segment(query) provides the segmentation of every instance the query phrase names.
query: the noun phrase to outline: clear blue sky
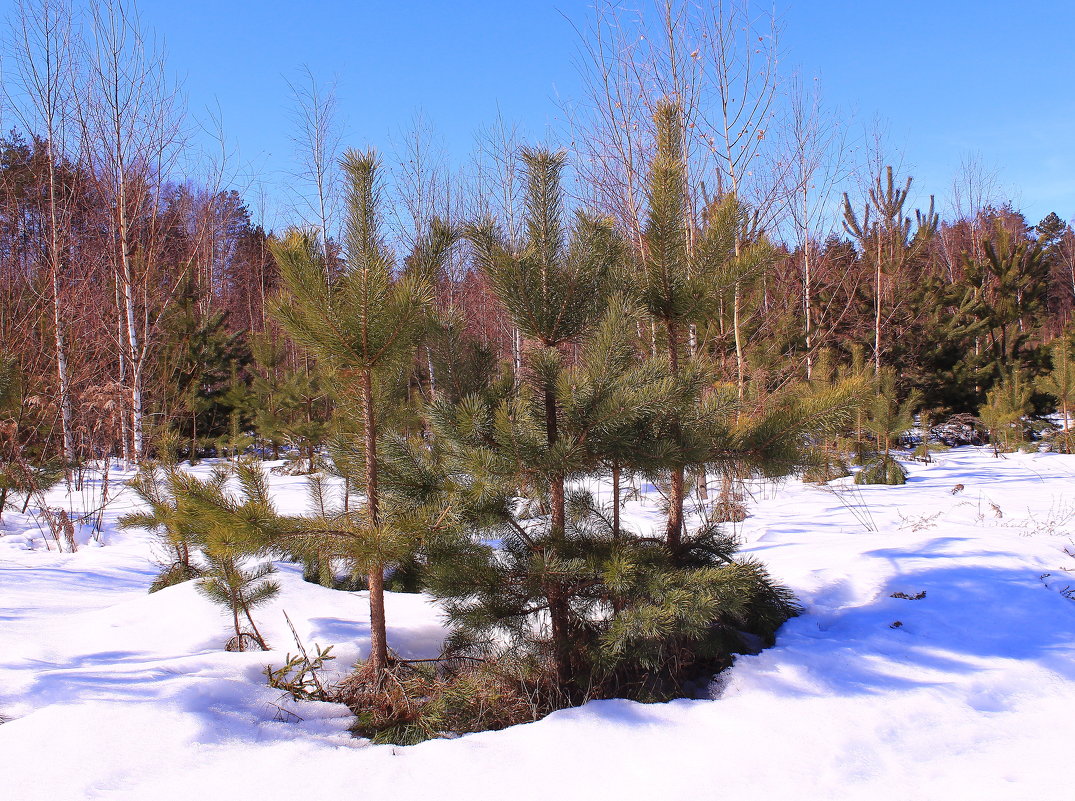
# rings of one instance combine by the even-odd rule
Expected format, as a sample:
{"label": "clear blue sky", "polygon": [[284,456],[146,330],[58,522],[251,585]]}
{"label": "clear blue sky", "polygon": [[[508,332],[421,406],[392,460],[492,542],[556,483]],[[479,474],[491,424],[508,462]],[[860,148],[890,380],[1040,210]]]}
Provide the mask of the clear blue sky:
{"label": "clear blue sky", "polygon": [[[236,0],[141,0],[142,19],[166,41],[170,67],[182,77],[192,111],[219,106],[225,130],[243,159],[278,185],[292,164],[287,83],[304,64],[324,79],[335,77],[349,145],[384,147],[420,110],[436,127],[453,157],[461,160],[472,146],[474,132],[501,113],[537,139],[545,135],[558,116],[557,98],[578,95],[578,79],[573,60],[578,40],[566,17],[582,23],[589,12],[586,0],[413,2],[328,0],[243,2]],[[875,0],[777,0],[784,66],[821,79],[826,101],[852,113],[858,130],[878,118],[887,123],[889,144],[903,153],[903,163],[921,191],[946,197],[961,160],[975,153],[1032,223],[1053,209],[1067,220],[1075,216],[1075,4],[1068,0],[935,0],[929,4]]]}

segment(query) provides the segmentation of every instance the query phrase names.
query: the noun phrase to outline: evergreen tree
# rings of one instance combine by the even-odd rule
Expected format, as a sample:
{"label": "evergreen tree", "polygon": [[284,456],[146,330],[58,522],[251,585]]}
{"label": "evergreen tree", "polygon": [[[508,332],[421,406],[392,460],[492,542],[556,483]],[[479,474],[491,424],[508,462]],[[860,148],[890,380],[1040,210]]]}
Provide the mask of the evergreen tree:
{"label": "evergreen tree", "polygon": [[[273,543],[286,539],[290,522],[278,515],[269,497],[269,489],[258,459],[241,459],[225,467],[219,467],[205,480],[182,471],[175,462],[144,465],[131,485],[148,508],[122,517],[119,524],[126,528],[138,527],[157,532],[174,559],[150,586],[150,593],[195,578],[199,593],[228,610],[232,619],[235,650],[244,650],[248,638],[267,651],[267,644],[255,625],[251,610],[277,595],[279,584],[267,577],[275,571],[268,561],[250,567],[249,560],[265,556]],[[234,477],[240,493],[229,493],[228,484]],[[241,619],[245,618],[252,631],[244,632]]]}
{"label": "evergreen tree", "polygon": [[226,312],[204,312],[204,293],[198,289],[192,276],[187,275],[183,279],[173,302],[161,321],[161,352],[156,362],[160,376],[158,383],[162,388],[161,411],[174,429],[189,442],[188,450],[191,462],[196,462],[199,442],[219,440],[229,436],[233,420],[238,414],[241,428],[244,400],[241,392],[235,391],[241,367],[250,359],[238,333],[228,331]]}
{"label": "evergreen tree", "polygon": [[1075,399],[1075,367],[1068,342],[1061,338],[1055,341],[1051,346],[1052,368],[1047,375],[1039,377],[1035,385],[1039,391],[1051,396],[1056,400],[1061,416],[1062,433],[1058,441],[1061,449],[1065,452],[1072,453],[1072,421],[1069,412]]}
{"label": "evergreen tree", "polygon": [[[691,245],[693,234],[686,213],[684,168],[682,146],[682,109],[677,103],[666,101],[659,105],[654,116],[657,132],[657,148],[650,170],[647,194],[649,209],[642,239],[641,263],[629,266],[624,280],[640,304],[661,328],[669,367],[673,374],[680,374],[683,357],[684,337],[714,309],[716,272],[733,257],[741,214],[735,196],[729,196],[710,206],[706,216],[707,228],[696,245]],[[670,466],[666,537],[672,548],[678,547],[683,535],[683,506],[687,491],[684,464]],[[680,433],[674,421],[666,433],[675,441]],[[657,346],[657,335],[654,331],[654,350]],[[684,386],[692,384],[687,377]]]}
{"label": "evergreen tree", "polygon": [[292,468],[297,472],[313,473],[317,468],[317,449],[327,438],[331,408],[323,369],[312,358],[299,358],[294,365],[288,349],[275,333],[265,333],[251,337],[253,360],[250,403],[253,407],[253,423],[259,437],[268,443],[273,460],[279,459],[281,445],[292,445],[297,452]]}
{"label": "evergreen tree", "polygon": [[275,307],[276,316],[291,336],[336,371],[340,400],[356,409],[362,430],[361,461],[362,474],[356,483],[363,489],[365,504],[361,512],[350,512],[342,535],[330,537],[335,548],[367,569],[371,618],[371,668],[378,677],[388,664],[384,595],[385,570],[393,554],[382,546],[393,537],[383,524],[378,479],[378,447],[379,423],[383,412],[374,405],[377,389],[394,380],[413,359],[434,293],[426,278],[408,271],[396,278],[393,258],[380,235],[376,155],[348,150],[341,163],[347,178],[346,265],[338,276],[330,276],[319,243],[311,234],[294,232],[274,248],[284,291]]}
{"label": "evergreen tree", "polygon": [[999,457],[1002,451],[1010,451],[1015,444],[1024,440],[1022,419],[1030,410],[1032,388],[1027,385],[1020,371],[1017,370],[1001,379],[987,394],[987,400],[978,411],[978,415],[982,422],[988,429],[995,456]]}
{"label": "evergreen tree", "polygon": [[[202,574],[194,560],[195,550],[198,546],[195,537],[180,512],[177,492],[182,492],[185,482],[174,460],[156,461],[148,460],[140,466],[138,473],[128,484],[145,507],[142,511],[128,513],[120,518],[119,525],[123,528],[142,528],[157,534],[170,561],[150,586],[150,593],[196,578]],[[161,452],[166,454],[167,448],[161,447]]]}
{"label": "evergreen tree", "polygon": [[878,173],[868,191],[866,203],[861,217],[854,211],[847,192],[843,196],[844,229],[858,242],[863,256],[874,269],[874,360],[874,371],[876,378],[880,376],[883,354],[887,346],[883,339],[883,328],[887,320],[884,304],[886,278],[895,279],[904,267],[925,250],[939,223],[931,195],[929,209],[924,213],[916,209],[915,216],[916,220],[913,232],[910,217],[905,215],[904,210],[913,178],[908,177],[902,187],[897,186],[892,166],[886,166],[884,178]]}
{"label": "evergreen tree", "polygon": [[876,484],[901,485],[906,483],[906,471],[891,455],[891,450],[903,434],[914,426],[914,412],[922,400],[918,391],[912,391],[902,402],[898,400],[894,370],[885,366],[875,383],[875,394],[866,409],[865,429],[875,437],[877,457],[866,463],[855,477],[855,484]]}
{"label": "evergreen tree", "polygon": [[[262,650],[268,650],[268,645],[256,626],[250,610],[274,597],[279,591],[278,583],[267,577],[275,571],[270,561],[248,566],[249,559],[265,555],[271,542],[281,539],[286,523],[278,516],[270,498],[267,482],[257,459],[243,459],[233,463],[230,472],[203,481],[184,473],[177,473],[176,499],[183,523],[195,531],[206,563],[200,574],[196,589],[207,598],[231,612],[237,650],[245,650],[245,640],[250,636]],[[240,492],[235,496],[227,491],[225,480],[232,475],[237,480]],[[251,628],[250,634],[242,630],[240,616],[245,617]]]}
{"label": "evergreen tree", "polygon": [[[511,384],[432,409],[438,467],[423,473],[403,467],[397,475],[425,475],[406,484],[431,509],[449,509],[476,538],[452,543],[450,552],[429,560],[430,589],[443,601],[454,627],[447,654],[506,659],[513,665],[551,666],[539,693],[553,706],[580,701],[587,693],[653,699],[683,693],[683,682],[698,672],[715,669],[755,637],[766,640],[795,608],[787,593],[772,582],[758,563],[734,559],[735,542],[711,525],[684,537],[678,547],[624,528],[612,508],[603,505],[581,486],[581,480],[601,474],[604,466],[618,461],[626,469],[647,473],[662,467],[667,439],[661,432],[674,419],[699,460],[742,475],[782,475],[806,464],[809,438],[848,424],[854,405],[845,385],[832,392],[789,391],[771,400],[765,411],[741,410],[734,384],[719,392],[700,393],[709,380],[699,360],[692,360],[672,376],[667,360],[639,360],[628,308],[616,301],[582,343],[575,366],[560,368],[553,386],[559,417],[559,454],[548,451],[544,419],[544,381],[531,381],[513,392]],[[555,530],[549,516],[535,515],[525,501],[560,475],[566,476],[565,529]],[[554,604],[563,603],[559,628],[553,625]]]}
{"label": "evergreen tree", "polygon": [[965,280],[982,303],[978,308],[985,323],[981,346],[987,360],[988,379],[982,382],[983,389],[988,388],[1014,372],[1021,371],[1033,376],[1041,372],[1043,364],[1042,348],[1033,344],[1036,334],[1040,329],[1047,286],[1048,270],[1039,244],[1025,237],[1015,237],[997,220],[992,241],[982,241],[983,258],[975,259],[964,253],[963,264]]}
{"label": "evergreen tree", "polygon": [[[529,448],[525,463],[536,466],[534,471],[549,499],[549,539],[554,551],[566,536],[566,509],[565,484],[570,471],[577,468],[575,442],[561,435],[562,415],[558,386],[564,369],[560,346],[577,341],[595,323],[605,304],[607,278],[620,256],[621,247],[609,221],[578,213],[570,232],[564,230],[564,198],[561,183],[564,154],[526,149],[521,157],[528,173],[525,207],[526,238],[522,246],[515,249],[489,221],[471,230],[470,237],[478,263],[515,326],[539,346],[528,354],[530,380],[542,405],[540,421],[529,420],[525,429],[518,431]],[[570,612],[567,601],[555,581],[545,585],[558,673],[566,686],[570,677]],[[521,423],[521,414],[531,406],[531,398],[525,394],[514,403],[515,421]],[[535,430],[542,432],[538,441],[532,437]]]}

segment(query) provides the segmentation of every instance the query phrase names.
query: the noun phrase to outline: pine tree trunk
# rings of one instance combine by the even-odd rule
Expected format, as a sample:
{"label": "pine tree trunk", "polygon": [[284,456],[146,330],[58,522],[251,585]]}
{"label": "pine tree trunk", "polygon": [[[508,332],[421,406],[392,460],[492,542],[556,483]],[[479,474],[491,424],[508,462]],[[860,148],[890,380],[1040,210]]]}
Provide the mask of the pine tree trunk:
{"label": "pine tree trunk", "polygon": [[[549,606],[550,624],[557,681],[561,688],[569,689],[573,678],[570,656],[571,651],[570,634],[570,610],[562,589],[554,577],[545,581],[544,590]],[[565,479],[562,473],[557,472],[552,478],[550,486],[550,538],[556,548],[566,537]],[[545,390],[545,405],[547,442],[551,450],[558,440],[557,401],[554,387],[548,385]]]}
{"label": "pine tree trunk", "polygon": [[[239,606],[234,589],[229,586],[229,593],[231,610],[233,614],[233,625],[235,633],[237,646],[240,651],[242,651],[242,636],[239,619]],[[232,577],[226,573],[227,577],[230,581]]]}
{"label": "pine tree trunk", "polygon": [[[666,534],[668,547],[674,551],[678,550],[682,540],[683,518],[683,510],[685,495],[684,466],[677,466],[671,470],[668,506],[667,530]],[[678,356],[679,336],[676,324],[669,321],[667,325],[668,344],[670,364],[673,374],[678,374]],[[678,439],[680,433],[678,425],[674,427],[673,436]]]}
{"label": "pine tree trunk", "polygon": [[685,487],[684,470],[681,466],[671,470],[671,476],[669,496],[669,506],[667,526],[667,543],[670,549],[674,552],[680,548],[682,541],[683,519],[683,510],[685,494]]}
{"label": "pine tree trunk", "polygon": [[[550,499],[551,531],[553,539],[562,539],[566,534],[565,480],[562,473],[557,472],[552,478],[550,485]],[[545,391],[545,403],[547,442],[550,449],[558,442],[557,418],[557,406],[554,387],[547,387]]]}
{"label": "pine tree trunk", "polygon": [[[369,522],[375,537],[379,535],[379,499],[377,485],[376,419],[374,414],[371,370],[362,370],[362,409],[364,429],[364,445],[366,464],[366,493]],[[370,663],[376,676],[380,676],[387,666],[388,660],[386,624],[384,601],[384,565],[378,560],[368,570],[371,641]]]}
{"label": "pine tree trunk", "polygon": [[255,636],[263,650],[269,650],[266,642],[260,633],[255,624],[248,606],[246,602],[240,598],[240,602],[244,613],[250,625]]}
{"label": "pine tree trunk", "polygon": [[613,540],[618,540],[620,536],[620,490],[621,468],[618,462],[613,462],[611,471],[612,481],[613,521]]}

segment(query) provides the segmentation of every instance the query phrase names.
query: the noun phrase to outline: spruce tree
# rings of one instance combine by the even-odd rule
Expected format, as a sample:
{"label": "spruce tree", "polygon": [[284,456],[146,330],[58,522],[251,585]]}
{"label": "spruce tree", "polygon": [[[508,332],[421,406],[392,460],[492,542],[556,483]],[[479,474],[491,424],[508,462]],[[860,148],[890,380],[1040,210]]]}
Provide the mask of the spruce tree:
{"label": "spruce tree", "polygon": [[377,156],[350,150],[341,162],[348,182],[345,267],[339,275],[330,275],[319,242],[309,233],[293,232],[273,250],[280,267],[283,292],[274,307],[278,320],[299,345],[307,348],[335,370],[341,402],[354,408],[361,425],[361,476],[355,476],[364,496],[364,508],[348,514],[348,526],[332,538],[335,548],[367,569],[371,619],[371,669],[378,678],[388,664],[384,595],[385,570],[392,554],[378,547],[389,537],[383,526],[378,479],[378,447],[379,421],[384,412],[374,404],[378,391],[413,361],[434,292],[427,279],[413,271],[395,276],[395,260],[381,237]]}

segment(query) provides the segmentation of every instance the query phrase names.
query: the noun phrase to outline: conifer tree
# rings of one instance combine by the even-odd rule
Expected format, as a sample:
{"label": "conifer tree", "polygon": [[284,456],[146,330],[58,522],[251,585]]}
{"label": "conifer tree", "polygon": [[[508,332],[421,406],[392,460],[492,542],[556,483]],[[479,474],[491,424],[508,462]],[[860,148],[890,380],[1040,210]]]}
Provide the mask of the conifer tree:
{"label": "conifer tree", "polygon": [[[237,650],[245,650],[245,640],[248,635],[265,651],[269,647],[252,619],[252,609],[274,597],[279,591],[279,584],[268,577],[275,571],[270,561],[249,567],[248,560],[266,554],[272,541],[280,538],[286,523],[277,513],[271,501],[267,483],[259,461],[255,459],[242,459],[232,464],[231,469],[204,481],[185,473],[176,473],[177,483],[175,491],[179,513],[184,525],[195,531],[206,563],[200,572],[197,588],[206,598],[226,608],[231,613]],[[227,491],[226,482],[232,475],[238,482],[240,493],[236,496]],[[240,616],[245,617],[252,631],[249,635],[242,630]]]}
{"label": "conifer tree", "polygon": [[1036,384],[1038,390],[1055,398],[1061,415],[1062,434],[1060,438],[1060,444],[1064,452],[1072,452],[1072,421],[1068,413],[1075,399],[1075,367],[1068,342],[1062,338],[1055,340],[1051,347],[1052,369],[1048,374],[1039,378]]}
{"label": "conifer tree", "polygon": [[[169,560],[148,591],[153,592],[197,577],[202,573],[194,561],[194,552],[197,547],[193,533],[180,513],[177,494],[185,485],[177,464],[173,459],[147,460],[140,467],[138,473],[128,484],[145,507],[142,511],[127,514],[120,518],[119,525],[124,528],[142,528],[155,533],[159,537]],[[158,452],[168,454],[167,442],[162,442]]]}
{"label": "conifer tree", "polygon": [[[698,355],[693,331],[716,311],[722,290],[731,290],[735,297],[735,331],[739,372],[743,373],[742,334],[739,313],[742,296],[747,283],[770,263],[774,253],[763,236],[748,236],[749,216],[744,205],[731,193],[714,199],[705,210],[701,227],[696,231],[688,218],[682,146],[683,134],[682,108],[672,100],[659,103],[654,116],[657,133],[657,148],[650,170],[647,192],[649,211],[642,238],[641,263],[624,278],[643,308],[661,328],[671,373],[682,376],[684,390],[697,385],[698,373],[687,375],[686,358]],[[683,509],[687,491],[684,472],[690,462],[688,441],[684,439],[672,447],[684,451],[681,464],[669,464],[667,540],[674,549],[681,542],[684,531]],[[682,430],[673,420],[665,433],[674,441],[681,438]],[[736,393],[742,400],[745,386],[740,382]],[[684,352],[684,336],[688,335],[691,346]]]}
{"label": "conifer tree", "polygon": [[[562,424],[558,386],[564,365],[559,347],[576,341],[595,323],[605,304],[607,278],[620,256],[620,244],[609,221],[578,213],[569,233],[564,226],[564,198],[561,183],[564,154],[525,149],[521,157],[528,173],[525,207],[526,238],[522,246],[515,249],[489,220],[471,230],[470,237],[478,263],[515,326],[539,346],[528,355],[531,378],[543,406],[542,443],[530,442],[534,448],[527,461],[541,465],[537,471],[549,498],[549,536],[554,546],[566,536],[566,509],[565,484],[574,454],[574,443],[560,434]],[[565,684],[569,674],[569,611],[567,601],[554,582],[545,586],[558,670]],[[528,399],[518,399],[516,409],[522,411]]]}
{"label": "conifer tree", "polygon": [[886,318],[884,310],[885,278],[894,278],[914,258],[925,250],[939,223],[931,195],[929,209],[924,213],[916,209],[913,233],[910,217],[905,215],[904,210],[913,179],[909,176],[902,187],[897,185],[892,166],[886,166],[883,179],[880,174],[876,175],[868,191],[865,206],[861,217],[854,211],[847,192],[843,196],[844,229],[860,244],[863,255],[874,269],[874,343],[874,377],[880,376],[885,345],[882,331]]}
{"label": "conifer tree", "polygon": [[[236,392],[228,393],[236,384],[237,372],[249,358],[238,333],[227,331],[225,312],[204,312],[205,293],[198,289],[192,276],[188,275],[183,278],[174,298],[160,322],[162,333],[159,355],[152,366],[157,368],[157,383],[161,388],[161,411],[171,426],[187,440],[191,462],[196,461],[199,441],[227,439],[233,412],[242,413],[242,400]],[[152,388],[152,371],[147,370],[147,389]]]}
{"label": "conifer tree", "polygon": [[978,409],[978,415],[984,425],[988,428],[995,457],[999,457],[1002,451],[1010,451],[1014,444],[1023,440],[1022,418],[1030,411],[1032,389],[1025,381],[1020,371],[1016,370],[1004,377],[987,394],[987,401]]}
{"label": "conifer tree", "polygon": [[285,438],[286,419],[281,397],[286,376],[287,351],[282,340],[268,332],[251,334],[250,345],[253,362],[251,387],[254,408],[253,417],[255,429],[263,447],[267,440],[273,460],[280,458],[280,447]]}
{"label": "conifer tree", "polygon": [[[277,595],[280,586],[268,577],[275,571],[268,561],[250,567],[249,561],[265,555],[290,529],[290,521],[278,515],[270,499],[268,486],[258,460],[247,457],[217,468],[204,480],[181,470],[176,462],[145,463],[131,485],[147,509],[122,516],[120,526],[143,528],[157,533],[174,558],[151,585],[150,593],[194,578],[199,593],[228,610],[232,619],[235,648],[243,651],[248,637],[264,650],[268,648],[252,617],[252,609]],[[238,484],[239,494],[229,493],[228,484],[233,477]],[[252,631],[244,633],[241,619],[245,618]]]}
{"label": "conifer tree", "polygon": [[1040,367],[1040,348],[1032,343],[1039,328],[1045,301],[1049,268],[1040,245],[1024,237],[1014,236],[997,220],[991,240],[982,240],[983,258],[976,259],[965,253],[963,259],[964,280],[983,301],[979,310],[985,322],[981,346],[986,355],[990,381],[982,382],[985,388],[1018,370],[1033,375]]}
{"label": "conifer tree", "polygon": [[[662,328],[669,367],[673,374],[679,373],[685,329],[705,316],[713,304],[712,270],[703,269],[709,264],[693,262],[688,244],[692,232],[688,228],[684,193],[685,183],[682,147],[682,110],[678,104],[667,100],[659,105],[654,115],[657,131],[657,149],[651,166],[647,191],[649,210],[643,233],[640,270],[634,271],[634,289],[641,305]],[[684,466],[671,466],[669,478],[668,515],[666,536],[670,546],[677,548],[683,533],[683,506],[686,495]],[[726,213],[717,216],[721,224],[714,224],[705,246],[699,249],[715,261],[722,261],[734,246],[735,224]],[[677,432],[674,425],[669,432],[674,439]]]}
{"label": "conifer tree", "polygon": [[349,150],[341,161],[347,179],[346,264],[340,275],[329,277],[317,238],[309,233],[293,232],[273,250],[279,264],[284,291],[274,308],[278,319],[291,336],[336,371],[340,401],[355,408],[361,425],[361,476],[356,477],[364,496],[364,509],[348,514],[348,526],[332,539],[338,552],[365,567],[368,579],[371,620],[371,669],[379,677],[388,663],[384,595],[385,569],[392,555],[378,548],[389,537],[383,525],[378,479],[378,427],[383,412],[375,405],[376,392],[412,362],[434,293],[428,281],[413,271],[394,276],[395,260],[381,237],[376,155]]}
{"label": "conifer tree", "polygon": [[868,461],[855,477],[855,484],[874,484],[901,485],[906,483],[906,473],[903,468],[891,455],[893,443],[898,441],[900,436],[914,425],[914,413],[921,401],[921,395],[913,390],[901,403],[897,398],[894,372],[891,368],[883,367],[880,375],[875,382],[875,394],[865,406],[866,417],[863,426],[875,438],[877,456],[872,460]]}

